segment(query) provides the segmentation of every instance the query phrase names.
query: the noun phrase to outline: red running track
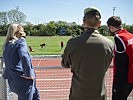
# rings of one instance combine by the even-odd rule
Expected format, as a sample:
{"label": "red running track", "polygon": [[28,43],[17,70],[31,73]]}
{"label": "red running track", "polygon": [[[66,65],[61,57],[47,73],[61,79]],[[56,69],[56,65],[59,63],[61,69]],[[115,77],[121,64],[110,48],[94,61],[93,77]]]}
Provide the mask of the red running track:
{"label": "red running track", "polygon": [[[70,69],[65,68],[61,68],[58,66],[61,66],[61,58],[47,58],[35,59],[35,58],[31,61],[33,61],[33,66],[34,64],[37,78],[37,86],[40,92],[40,94],[41,100],[68,100],[69,95],[69,91],[71,82],[71,78],[72,74],[71,75]],[[112,87],[112,80],[113,74],[112,67],[110,67],[107,72],[106,79],[107,96],[107,100],[111,100],[111,95],[112,95],[111,91]],[[129,100],[133,100],[133,94],[132,92],[128,99]]]}

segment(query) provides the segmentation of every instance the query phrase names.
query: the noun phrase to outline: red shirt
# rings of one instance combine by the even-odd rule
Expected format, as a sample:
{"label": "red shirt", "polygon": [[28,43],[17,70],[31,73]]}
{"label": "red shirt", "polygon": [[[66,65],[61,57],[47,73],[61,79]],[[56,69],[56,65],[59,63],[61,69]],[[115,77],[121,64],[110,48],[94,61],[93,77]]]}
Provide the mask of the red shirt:
{"label": "red shirt", "polygon": [[133,34],[129,32],[126,30],[119,30],[117,34],[116,34],[114,38],[115,42],[115,47],[114,51],[115,55],[114,62],[114,81],[117,81],[126,82],[127,79],[128,83],[133,83]]}

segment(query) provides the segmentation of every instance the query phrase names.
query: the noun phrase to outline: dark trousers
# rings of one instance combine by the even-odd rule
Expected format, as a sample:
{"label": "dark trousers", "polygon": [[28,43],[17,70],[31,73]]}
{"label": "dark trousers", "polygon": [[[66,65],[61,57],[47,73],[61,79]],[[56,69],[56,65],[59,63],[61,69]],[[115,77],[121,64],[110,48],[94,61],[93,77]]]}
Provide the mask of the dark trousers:
{"label": "dark trousers", "polygon": [[112,92],[112,100],[127,100],[127,99],[133,88],[133,84],[123,84],[117,83],[113,83]]}

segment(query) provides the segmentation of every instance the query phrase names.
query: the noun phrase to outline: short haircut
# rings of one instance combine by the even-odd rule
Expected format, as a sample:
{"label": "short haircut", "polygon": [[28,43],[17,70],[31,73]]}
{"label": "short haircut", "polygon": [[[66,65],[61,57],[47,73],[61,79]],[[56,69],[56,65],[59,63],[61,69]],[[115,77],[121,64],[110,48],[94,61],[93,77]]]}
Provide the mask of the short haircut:
{"label": "short haircut", "polygon": [[93,8],[86,8],[84,11],[84,15],[83,20],[87,22],[91,27],[95,27],[100,20],[101,19],[101,15],[99,11],[97,9]]}
{"label": "short haircut", "polygon": [[121,27],[122,22],[120,17],[116,16],[113,16],[109,18],[107,22],[108,27],[109,26],[113,26],[117,28],[120,27]]}

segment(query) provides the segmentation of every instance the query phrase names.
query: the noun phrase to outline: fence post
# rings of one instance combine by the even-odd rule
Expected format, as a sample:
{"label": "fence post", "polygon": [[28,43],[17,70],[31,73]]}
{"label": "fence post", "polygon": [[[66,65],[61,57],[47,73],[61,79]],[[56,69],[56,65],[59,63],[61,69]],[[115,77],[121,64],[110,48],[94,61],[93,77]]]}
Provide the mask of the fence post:
{"label": "fence post", "polygon": [[3,63],[3,59],[4,58],[0,57],[0,100],[7,100],[6,95],[7,95],[6,90],[6,80],[4,80],[2,76],[3,72],[3,67],[4,67]]}

